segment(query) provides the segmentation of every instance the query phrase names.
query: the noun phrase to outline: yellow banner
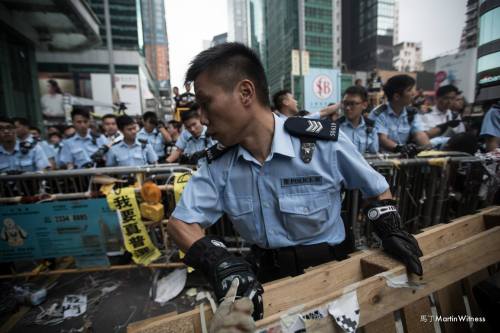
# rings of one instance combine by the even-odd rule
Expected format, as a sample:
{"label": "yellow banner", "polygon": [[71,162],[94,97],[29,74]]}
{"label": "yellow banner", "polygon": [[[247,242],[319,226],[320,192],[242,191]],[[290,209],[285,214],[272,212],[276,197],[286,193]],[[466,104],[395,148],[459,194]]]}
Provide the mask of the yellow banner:
{"label": "yellow banner", "polygon": [[142,221],[140,212],[135,195],[135,191],[133,187],[128,187],[115,190],[111,190],[107,195],[107,199],[110,209],[119,211],[120,223],[126,250],[132,254],[133,261],[137,264],[147,265],[160,257],[160,252],[152,243],[145,227]]}
{"label": "yellow banner", "polygon": [[188,182],[191,177],[191,173],[187,172],[188,173],[174,173],[174,194],[175,202],[178,203],[184,189]]}

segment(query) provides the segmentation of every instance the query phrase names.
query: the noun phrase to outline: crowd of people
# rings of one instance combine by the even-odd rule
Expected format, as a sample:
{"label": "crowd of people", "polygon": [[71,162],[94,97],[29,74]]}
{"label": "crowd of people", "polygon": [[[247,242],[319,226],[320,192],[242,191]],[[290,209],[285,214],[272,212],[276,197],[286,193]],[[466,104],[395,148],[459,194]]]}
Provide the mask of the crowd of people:
{"label": "crowd of people", "polygon": [[[45,139],[40,129],[33,126],[26,118],[0,119],[0,173],[14,173],[32,171],[97,167],[136,166],[175,162],[196,165],[205,155],[207,150],[217,142],[207,134],[207,128],[202,122],[200,108],[188,82],[184,93],[180,95],[178,87],[173,88],[174,109],[181,121],[171,120],[165,123],[153,112],[146,112],[138,119],[125,115],[106,114],[99,121],[92,119],[89,109],[76,107],[71,112],[72,125],[64,126],[47,126]],[[435,149],[464,152],[473,154],[480,150],[493,151],[498,147],[500,119],[500,107],[496,103],[485,115],[482,125],[478,128],[477,123],[465,122],[462,118],[466,102],[457,87],[449,85],[439,87],[435,94],[435,105],[429,106],[421,90],[415,91],[416,80],[407,75],[396,75],[383,84],[385,102],[375,107],[370,107],[368,90],[358,82],[344,91],[342,101],[336,104],[331,104],[320,112],[312,113],[300,109],[297,101],[289,90],[280,90],[272,96],[273,112],[282,119],[290,117],[305,117],[311,119],[330,119],[336,122],[361,154],[398,153],[406,157],[412,157],[422,150]],[[58,86],[52,80],[48,82],[52,86]]]}

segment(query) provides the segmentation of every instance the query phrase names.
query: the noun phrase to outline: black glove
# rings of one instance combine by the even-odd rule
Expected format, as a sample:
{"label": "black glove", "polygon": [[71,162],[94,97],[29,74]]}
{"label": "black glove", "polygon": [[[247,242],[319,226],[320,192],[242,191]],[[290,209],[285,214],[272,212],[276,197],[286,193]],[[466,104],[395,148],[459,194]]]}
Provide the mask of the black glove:
{"label": "black glove", "polygon": [[397,211],[396,202],[393,200],[382,200],[380,201],[371,202],[365,210],[366,217],[372,224],[377,235],[382,241],[384,251],[398,260],[404,263],[408,271],[421,276],[423,272],[421,263],[419,259],[423,254],[415,238],[401,228],[401,224],[400,217]]}
{"label": "black glove", "polygon": [[105,154],[109,151],[109,147],[107,145],[103,145],[93,154],[89,157],[91,158],[92,162],[99,164],[103,163]]}
{"label": "black glove", "polygon": [[239,285],[237,295],[241,297],[247,297],[251,299],[254,305],[253,319],[258,320],[263,318],[263,302],[262,295],[264,291],[260,283],[257,281],[256,276],[252,270],[250,264],[242,258],[229,253],[223,243],[207,236],[197,241],[189,248],[184,259],[186,264],[202,271],[213,287],[218,302],[221,302],[228,291],[234,278],[239,278]]}
{"label": "black glove", "polygon": [[458,126],[460,124],[461,120],[457,119],[454,119],[438,125],[436,127],[440,128],[441,133],[444,133],[449,127],[454,128]]}
{"label": "black glove", "polygon": [[401,145],[403,144],[399,144],[394,148],[394,152],[396,153],[400,153],[402,155],[410,158],[416,156],[418,153],[418,147],[417,145],[412,143],[407,143],[409,144]]}

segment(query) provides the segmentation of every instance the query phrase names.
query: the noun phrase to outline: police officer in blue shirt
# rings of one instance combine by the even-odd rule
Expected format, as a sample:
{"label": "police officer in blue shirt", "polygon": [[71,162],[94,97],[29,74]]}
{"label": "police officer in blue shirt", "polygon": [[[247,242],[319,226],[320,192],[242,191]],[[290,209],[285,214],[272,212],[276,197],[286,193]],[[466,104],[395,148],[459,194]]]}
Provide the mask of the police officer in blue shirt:
{"label": "police officer in blue shirt", "polygon": [[150,111],[143,114],[143,128],[139,132],[137,137],[141,140],[147,140],[148,143],[150,143],[158,157],[160,163],[164,162],[165,156],[165,151],[166,145],[173,140],[164,125],[163,122],[159,121],[157,115],[153,112]]}
{"label": "police officer in blue shirt", "polygon": [[50,168],[49,162],[42,149],[39,145],[28,143],[21,143],[16,137],[16,129],[13,121],[6,118],[0,118],[0,173],[9,172],[17,172],[38,171]]}
{"label": "police officer in blue shirt", "polygon": [[21,146],[28,147],[40,145],[45,155],[49,161],[51,168],[55,168],[55,163],[54,156],[55,158],[55,153],[49,145],[45,142],[40,141],[39,136],[40,130],[35,127],[30,127],[29,121],[25,118],[21,117],[16,117],[12,119],[16,128],[16,134]]}
{"label": "police officer in blue shirt", "polygon": [[369,118],[375,121],[375,128],[378,134],[380,147],[382,151],[399,153],[411,157],[418,153],[418,146],[426,146],[430,144],[429,140],[424,130],[420,114],[418,114],[418,110],[410,106],[413,98],[415,85],[415,80],[411,77],[407,75],[397,75],[390,78],[383,87],[388,103],[382,105],[371,112]]}
{"label": "police officer in blue shirt", "polygon": [[120,131],[123,135],[123,139],[120,141],[113,144],[106,156],[106,166],[141,166],[149,164],[153,164],[157,162],[158,158],[152,146],[145,140],[141,142],[137,137],[137,124],[130,116],[124,115],[117,118],[117,124]]}
{"label": "police officer in blue shirt", "polygon": [[109,147],[107,145],[108,141],[103,135],[94,133],[89,129],[90,125],[90,114],[88,110],[80,108],[75,108],[71,113],[72,121],[76,131],[75,135],[63,141],[63,145],[61,149],[60,158],[61,164],[66,166],[67,169],[91,167],[94,166],[103,161],[103,156]]}
{"label": "police officer in blue shirt", "polygon": [[[238,43],[225,43],[204,51],[195,57],[186,75],[186,80],[194,82],[196,97],[201,107],[202,120],[207,126],[207,133],[220,142],[209,150],[206,161],[190,180],[167,225],[167,232],[186,254],[185,263],[202,271],[212,284],[218,299],[222,299],[234,278],[239,280],[238,295],[252,298],[254,306],[254,318],[262,318],[262,288],[259,282],[302,273],[305,268],[333,260],[341,260],[347,256],[338,245],[345,239],[344,225],[340,216],[340,193],[343,185],[350,189],[359,188],[368,200],[367,216],[381,239],[385,250],[406,264],[410,272],[423,274],[419,258],[422,254],[414,237],[403,231],[400,226],[401,221],[385,178],[368,165],[346,136],[337,130],[336,122],[295,117],[284,120],[272,114],[268,97],[268,86],[263,67],[257,55],[250,48]],[[203,234],[203,229],[215,223],[224,213],[228,214],[235,228],[245,240],[251,244],[256,264],[253,268],[249,262],[228,252],[223,243]]]}
{"label": "police officer in blue shirt", "polygon": [[342,104],[344,112],[344,116],[340,117],[338,120],[340,128],[347,136],[361,154],[368,153],[377,153],[379,148],[377,131],[373,128],[375,123],[373,120],[366,118],[362,115],[363,111],[368,107],[367,92],[362,86],[351,86],[345,90]]}
{"label": "police officer in blue shirt", "polygon": [[326,107],[322,109],[318,112],[311,113],[305,110],[299,111],[298,103],[292,93],[288,90],[284,89],[279,91],[274,94],[272,98],[274,107],[274,113],[283,119],[287,119],[289,117],[299,116],[303,116],[307,118],[316,119],[324,118],[331,116],[333,121],[337,120],[337,112],[340,105],[331,103]]}
{"label": "police officer in blue shirt", "polygon": [[205,151],[216,143],[213,139],[206,134],[207,128],[206,126],[202,125],[199,112],[199,105],[195,102],[189,110],[182,113],[181,118],[185,129],[181,134],[176,143],[177,150],[173,151],[167,159],[167,163],[171,163],[179,160],[180,163],[197,165],[199,161],[204,155]]}
{"label": "police officer in blue shirt", "polygon": [[500,102],[498,102],[492,106],[489,111],[485,114],[481,128],[480,136],[484,137],[486,142],[486,151],[490,152],[495,150],[499,147],[500,133]]}

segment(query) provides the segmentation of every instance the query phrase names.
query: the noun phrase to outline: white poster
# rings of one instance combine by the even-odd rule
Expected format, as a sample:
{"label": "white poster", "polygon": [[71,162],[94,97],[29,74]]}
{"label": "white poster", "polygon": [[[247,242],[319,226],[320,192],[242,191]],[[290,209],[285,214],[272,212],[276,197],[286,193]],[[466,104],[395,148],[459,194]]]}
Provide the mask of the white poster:
{"label": "white poster", "polygon": [[[108,74],[101,74],[91,73],[91,79],[92,99],[96,101],[105,103],[112,104],[112,95],[110,75]],[[102,116],[109,113],[113,113],[113,109],[102,107],[94,106],[94,112],[98,115]]]}
{"label": "white poster", "polygon": [[455,54],[442,57],[436,60],[435,88],[445,85],[450,84],[457,86],[459,90],[463,91],[465,98],[470,102],[474,101],[476,70],[476,66],[477,48],[472,48]]}
{"label": "white poster", "polygon": [[126,113],[129,115],[138,115],[142,114],[141,97],[139,79],[139,75],[135,74],[115,74],[115,85],[117,90],[118,96],[120,102],[124,103],[127,108]]}

